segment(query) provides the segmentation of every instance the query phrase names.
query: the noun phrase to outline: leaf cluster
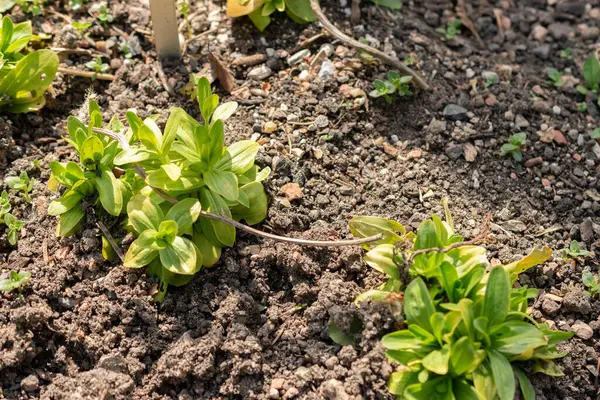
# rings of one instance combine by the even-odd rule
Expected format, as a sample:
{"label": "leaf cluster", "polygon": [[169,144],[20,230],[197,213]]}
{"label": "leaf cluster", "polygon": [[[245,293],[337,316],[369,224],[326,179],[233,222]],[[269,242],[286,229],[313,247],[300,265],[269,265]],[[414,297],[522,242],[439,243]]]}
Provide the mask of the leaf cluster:
{"label": "leaf cluster", "polygon": [[32,178],[30,179],[27,173],[24,171],[18,176],[10,176],[5,178],[5,182],[9,188],[21,193],[25,201],[29,202],[31,201],[29,193],[32,191],[35,181],[36,180]]}
{"label": "leaf cluster", "polygon": [[395,71],[389,71],[386,80],[380,80],[378,79],[374,81],[374,89],[368,94],[372,97],[376,98],[383,97],[386,101],[389,105],[394,101],[390,95],[396,94],[401,97],[412,95],[409,84],[412,80],[412,76],[401,76]]}
{"label": "leaf cluster", "polygon": [[520,132],[515,134],[514,134],[509,137],[509,142],[502,145],[500,155],[502,156],[511,155],[516,162],[522,162],[522,152],[524,148],[527,137],[525,132]]}
{"label": "leaf cluster", "polygon": [[[50,203],[49,214],[60,216],[57,232],[61,237],[77,232],[90,204],[97,212],[119,217],[124,213],[123,226],[137,236],[125,256],[125,266],[133,268],[147,267],[147,272],[161,279],[161,290],[157,298],[162,298],[168,285],[178,286],[187,283],[202,266],[209,267],[218,262],[222,248],[234,245],[236,235],[235,228],[226,223],[200,216],[203,211],[238,220],[244,220],[252,226],[266,218],[268,200],[262,182],[270,173],[269,167],[262,170],[253,163],[260,146],[255,141],[245,140],[224,146],[224,123],[235,111],[238,103],[232,102],[219,105],[219,97],[214,94],[207,79],[202,77],[198,83],[196,95],[204,124],[200,123],[181,108],[172,108],[164,130],[159,129],[154,116],[142,120],[132,110],[126,113],[128,129],[116,117],[109,122],[110,129],[122,135],[129,144],[125,149],[114,139],[95,133],[94,128],[102,128],[102,117],[98,104],[91,100],[89,108],[90,121],[88,125],[73,116],[67,122],[69,137],[65,138],[79,153],[80,162],[51,162],[52,178],[49,186],[55,188],[59,184],[67,188],[61,198]],[[174,205],[157,194],[155,188],[179,201]],[[136,173],[135,168],[142,168],[147,174],[144,180]]]}
{"label": "leaf cluster", "polygon": [[0,0],[0,13],[3,13],[11,9],[13,6],[18,5],[20,6],[24,13],[29,14],[36,16],[41,15],[43,8],[44,0]]}
{"label": "leaf cluster", "polygon": [[57,71],[59,62],[57,55],[50,50],[38,50],[29,54],[24,54],[27,45],[34,38],[30,21],[14,24],[10,16],[6,16],[0,20],[0,111],[19,113],[34,111],[41,109],[45,103],[44,93],[52,82]]}
{"label": "leaf cluster", "polygon": [[0,291],[4,292],[9,293],[17,289],[20,296],[21,295],[22,289],[30,280],[31,274],[32,273],[24,271],[18,272],[11,270],[7,278],[0,279]]}
{"label": "leaf cluster", "polygon": [[447,23],[447,28],[441,27],[436,28],[436,32],[443,34],[447,40],[452,40],[457,36],[455,35],[461,34],[462,21],[458,18],[455,18]]}
{"label": "leaf cluster", "polygon": [[18,242],[19,234],[23,226],[23,222],[17,219],[14,215],[10,213],[12,207],[9,201],[8,193],[6,191],[2,191],[0,198],[0,223],[6,224],[7,230],[7,239],[10,244],[14,246]]}
{"label": "leaf cluster", "polygon": [[592,92],[598,94],[600,89],[600,63],[597,58],[593,53],[585,60],[582,71],[586,85],[579,85],[575,88],[582,94],[585,95],[589,92]]}
{"label": "leaf cluster", "polygon": [[552,85],[556,87],[560,87],[564,84],[562,80],[562,76],[563,77],[561,72],[554,68],[547,68],[547,74],[549,81]]}
{"label": "leaf cluster", "polygon": [[570,243],[568,248],[562,248],[561,253],[563,260],[566,260],[570,258],[585,257],[591,254],[591,252],[581,247],[581,245],[577,240],[572,240]]}
{"label": "leaf cluster", "polygon": [[232,17],[238,17],[247,15],[259,31],[264,31],[271,22],[271,15],[277,11],[284,12],[294,21],[298,23],[306,23],[315,21],[316,17],[310,5],[310,0],[227,0],[227,14]]}
{"label": "leaf cluster", "polygon": [[365,260],[371,267],[386,274],[389,280],[384,284],[357,297],[357,303],[366,300],[385,300],[404,289],[401,320],[406,328],[384,336],[381,343],[388,349],[386,356],[400,366],[389,378],[388,389],[402,399],[425,399],[436,398],[486,400],[513,400],[518,381],[524,400],[536,398],[531,383],[519,367],[521,361],[531,361],[534,371],[556,376],[563,374],[552,360],[566,355],[555,348],[558,343],[571,337],[573,333],[550,330],[546,324],[537,324],[528,314],[528,300],[537,296],[537,290],[525,287],[512,288],[512,284],[521,272],[548,259],[552,253],[549,248],[537,249],[525,258],[507,265],[490,268],[485,248],[473,245],[450,247],[465,240],[454,231],[451,215],[445,202],[446,222],[434,215],[421,223],[416,233],[408,232],[397,222],[377,217],[355,217],[348,223],[354,236],[364,237],[377,233],[384,234],[380,241],[369,245]]}

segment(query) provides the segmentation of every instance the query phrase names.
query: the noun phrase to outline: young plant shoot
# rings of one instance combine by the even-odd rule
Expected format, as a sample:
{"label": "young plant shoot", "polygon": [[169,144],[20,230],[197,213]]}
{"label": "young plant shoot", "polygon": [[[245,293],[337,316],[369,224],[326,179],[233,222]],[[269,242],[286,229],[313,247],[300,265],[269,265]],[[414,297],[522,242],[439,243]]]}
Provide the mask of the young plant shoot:
{"label": "young plant shoot", "polygon": [[5,111],[15,113],[22,113],[40,110],[45,104],[44,93],[51,84],[58,69],[59,60],[57,55],[50,50],[38,50],[29,54],[25,54],[25,50],[28,44],[33,38],[31,22],[27,21],[15,25],[8,15],[0,20],[0,112]]}
{"label": "young plant shoot", "polygon": [[0,291],[10,293],[17,290],[19,296],[22,296],[22,290],[25,285],[30,281],[31,273],[26,271],[18,272],[11,270],[8,275],[8,277],[0,280]]}
{"label": "young plant shoot", "polygon": [[97,103],[90,102],[90,122],[88,126],[72,116],[68,122],[69,136],[66,140],[79,152],[81,163],[51,163],[53,186],[58,183],[67,188],[61,198],[50,203],[49,215],[61,215],[57,234],[64,237],[77,231],[85,215],[85,207],[94,207],[100,213],[105,212],[116,217],[126,212],[125,227],[138,236],[124,256],[124,266],[132,268],[146,267],[148,273],[159,278],[161,285],[155,298],[160,301],[165,295],[168,285],[179,286],[187,283],[200,268],[213,266],[220,259],[221,249],[234,245],[236,232],[234,227],[223,222],[202,217],[201,210],[254,225],[263,220],[267,212],[267,197],[261,182],[270,174],[270,168],[260,169],[253,162],[260,146],[255,141],[247,140],[224,146],[223,122],[235,112],[238,103],[232,102],[219,105],[219,97],[214,94],[207,79],[203,78],[198,81],[196,94],[204,124],[198,122],[181,108],[173,108],[162,132],[152,116],[143,120],[132,111],[126,113],[129,128],[125,128],[116,117],[109,124],[111,135],[120,135],[128,144],[125,148],[113,138],[95,133],[102,125],[102,119]]}
{"label": "young plant shoot", "polygon": [[517,383],[525,400],[536,399],[531,383],[519,365],[527,360],[535,371],[555,376],[563,374],[552,360],[566,355],[557,351],[556,345],[572,336],[571,332],[553,331],[545,324],[536,323],[528,314],[528,300],[537,297],[538,290],[525,287],[513,288],[519,273],[547,260],[552,254],[549,248],[536,249],[525,258],[503,266],[490,267],[485,248],[470,244],[460,245],[465,240],[454,231],[452,219],[445,202],[446,222],[434,215],[420,224],[416,234],[409,232],[399,223],[377,217],[356,217],[349,222],[351,232],[358,237],[380,233],[384,236],[382,240],[366,246],[368,250],[365,259],[368,265],[388,276],[388,282],[359,296],[357,303],[368,299],[390,301],[403,292],[403,303],[398,317],[406,328],[383,336],[382,343],[388,350],[386,354],[389,359],[400,366],[390,377],[387,388],[400,399],[425,399],[436,398],[500,400],[514,400]]}
{"label": "young plant shoot", "polygon": [[316,17],[310,5],[310,0],[227,0],[227,15],[231,17],[239,17],[247,15],[259,31],[264,31],[271,22],[271,15],[276,12],[284,12],[293,20],[298,23],[306,23],[315,21]]}

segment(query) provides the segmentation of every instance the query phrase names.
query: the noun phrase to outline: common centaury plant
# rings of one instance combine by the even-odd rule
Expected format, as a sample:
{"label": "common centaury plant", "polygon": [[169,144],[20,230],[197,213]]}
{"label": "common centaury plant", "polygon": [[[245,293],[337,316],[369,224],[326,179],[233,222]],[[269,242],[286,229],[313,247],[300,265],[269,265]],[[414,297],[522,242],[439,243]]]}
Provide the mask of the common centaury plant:
{"label": "common centaury plant", "polygon": [[33,38],[31,22],[27,21],[15,25],[9,16],[5,16],[0,22],[0,111],[19,113],[34,111],[41,109],[45,104],[44,93],[51,84],[58,69],[59,60],[57,55],[52,50],[38,50],[29,54],[23,54],[29,42]]}
{"label": "common centaury plant", "polygon": [[518,381],[524,400],[535,400],[534,388],[520,366],[525,361],[532,363],[533,371],[558,376],[563,374],[552,360],[566,355],[557,351],[556,344],[571,337],[573,333],[550,330],[547,324],[538,324],[528,314],[528,300],[537,296],[538,290],[526,287],[512,288],[518,274],[548,259],[552,253],[549,248],[536,249],[529,255],[508,265],[492,267],[486,257],[486,249],[468,242],[455,232],[450,214],[444,202],[447,217],[445,222],[434,215],[420,224],[416,234],[407,232],[400,223],[376,217],[356,217],[350,221],[350,230],[358,237],[379,233],[384,235],[383,239],[370,245],[365,245],[368,249],[365,259],[370,266],[390,277],[384,285],[359,296],[358,302],[368,299],[394,300],[403,312],[398,316],[406,328],[383,336],[382,343],[387,349],[387,357],[400,366],[389,378],[388,389],[402,399],[407,399],[514,400]]}
{"label": "common centaury plant", "polygon": [[187,283],[200,268],[213,266],[220,259],[221,249],[235,244],[236,231],[232,225],[202,216],[203,211],[253,225],[263,220],[267,212],[267,197],[261,182],[270,174],[270,168],[261,169],[253,163],[260,146],[255,141],[244,140],[225,147],[224,140],[223,122],[235,112],[238,103],[232,102],[219,105],[219,97],[213,93],[207,78],[199,80],[196,94],[204,124],[198,122],[181,108],[173,108],[162,132],[152,116],[143,120],[132,111],[126,113],[129,129],[114,117],[109,124],[110,129],[102,128],[102,118],[98,105],[94,101],[90,101],[88,125],[74,117],[68,119],[69,142],[80,154],[80,163],[51,163],[53,188],[58,183],[67,188],[60,199],[50,203],[49,215],[61,215],[57,235],[66,236],[78,230],[86,211],[91,205],[99,213],[118,217],[124,214],[123,225],[137,236],[124,257],[124,266],[132,268],[147,267],[148,273],[159,278],[161,283],[156,299],[161,301],[169,285],[179,286]]}

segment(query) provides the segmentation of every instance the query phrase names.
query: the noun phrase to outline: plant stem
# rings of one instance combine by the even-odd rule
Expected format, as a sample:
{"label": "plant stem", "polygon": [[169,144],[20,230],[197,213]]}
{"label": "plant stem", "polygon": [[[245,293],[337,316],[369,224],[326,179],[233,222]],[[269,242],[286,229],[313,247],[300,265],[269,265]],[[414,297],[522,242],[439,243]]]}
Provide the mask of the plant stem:
{"label": "plant stem", "polygon": [[57,71],[65,74],[93,79],[106,80],[110,81],[114,81],[115,77],[111,74],[99,73],[87,71],[82,71],[74,69],[59,67]]}
{"label": "plant stem", "polygon": [[[376,241],[381,239],[382,235],[380,234],[369,237],[349,240],[333,241],[320,241],[299,239],[276,235],[259,230],[248,226],[227,217],[204,211],[201,211],[200,215],[207,218],[219,221],[248,233],[261,237],[278,241],[283,242],[306,246],[325,247],[339,247],[364,244]],[[119,133],[102,128],[93,128],[94,132],[107,136],[117,141],[125,151],[131,148],[125,137]],[[178,203],[178,200],[164,192],[160,189],[150,186],[157,194],[173,204]],[[145,180],[147,175],[141,166],[134,164],[134,168],[139,175]]]}
{"label": "plant stem", "polygon": [[310,0],[311,7],[317,18],[329,32],[333,36],[346,44],[359,50],[367,53],[379,59],[383,62],[393,67],[398,69],[404,73],[412,76],[416,86],[424,90],[430,91],[431,87],[415,72],[396,58],[388,55],[383,52],[368,45],[362,43],[348,36],[341,31],[332,23],[328,19],[323,12],[319,4],[319,0]]}

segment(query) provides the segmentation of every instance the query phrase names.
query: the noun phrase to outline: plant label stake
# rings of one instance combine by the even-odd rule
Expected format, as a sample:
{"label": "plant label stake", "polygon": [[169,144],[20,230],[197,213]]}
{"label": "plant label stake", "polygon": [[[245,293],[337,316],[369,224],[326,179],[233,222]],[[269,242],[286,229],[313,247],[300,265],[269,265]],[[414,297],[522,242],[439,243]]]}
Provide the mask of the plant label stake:
{"label": "plant label stake", "polygon": [[159,58],[169,57],[180,58],[181,54],[176,14],[175,2],[172,0],[150,0],[150,7],[154,33],[154,37]]}

